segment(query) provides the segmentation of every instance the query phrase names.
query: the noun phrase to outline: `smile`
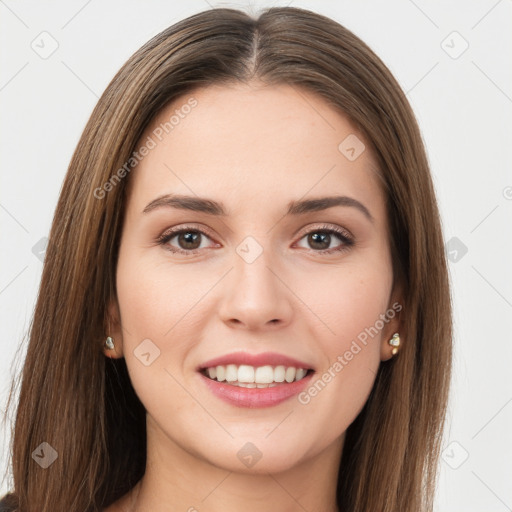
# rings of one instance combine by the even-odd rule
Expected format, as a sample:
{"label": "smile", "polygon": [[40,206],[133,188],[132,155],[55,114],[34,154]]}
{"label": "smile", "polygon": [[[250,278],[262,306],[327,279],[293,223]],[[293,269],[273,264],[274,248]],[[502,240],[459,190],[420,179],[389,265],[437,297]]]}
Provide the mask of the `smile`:
{"label": "smile", "polygon": [[239,365],[229,364],[213,366],[200,370],[198,374],[207,391],[229,405],[242,408],[262,408],[275,406],[301,393],[310,383],[315,373],[313,369],[296,368],[279,365],[275,367],[268,365],[255,367],[248,365]]}
{"label": "smile", "polygon": [[290,383],[302,380],[311,370],[289,366],[279,365],[274,367],[269,365],[256,367],[248,365],[241,365],[230,364],[210,367],[202,370],[201,373],[210,379],[219,382],[225,382],[233,386],[248,388],[256,388],[260,389],[278,386],[283,383]]}

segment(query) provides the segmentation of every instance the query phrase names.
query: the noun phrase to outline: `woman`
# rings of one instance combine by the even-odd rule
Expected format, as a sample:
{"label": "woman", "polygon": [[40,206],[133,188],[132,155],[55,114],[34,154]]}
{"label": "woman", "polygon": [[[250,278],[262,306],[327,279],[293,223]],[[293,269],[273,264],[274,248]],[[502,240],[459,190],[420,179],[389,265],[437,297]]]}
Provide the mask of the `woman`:
{"label": "woman", "polygon": [[13,492],[3,500],[5,510],[74,511],[210,510],[431,511],[451,370],[451,307],[439,216],[423,143],[414,115],[401,89],[381,60],[355,35],[331,19],[299,8],[270,8],[255,19],[236,9],[214,9],[189,17],[156,36],[130,58],[108,86],[90,118],[70,164],[53,221],[25,364],[13,436]]}

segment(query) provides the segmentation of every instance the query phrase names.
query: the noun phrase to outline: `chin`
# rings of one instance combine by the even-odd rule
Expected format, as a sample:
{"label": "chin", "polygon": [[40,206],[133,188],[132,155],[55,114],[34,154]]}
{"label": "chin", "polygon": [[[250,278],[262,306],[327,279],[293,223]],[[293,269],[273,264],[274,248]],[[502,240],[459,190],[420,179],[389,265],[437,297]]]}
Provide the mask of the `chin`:
{"label": "chin", "polygon": [[276,438],[273,442],[267,439],[255,439],[251,440],[246,436],[242,439],[238,437],[231,441],[230,446],[223,447],[220,452],[214,454],[210,452],[205,455],[205,459],[210,463],[225,470],[237,473],[245,474],[264,475],[270,473],[278,473],[286,471],[300,464],[306,455],[298,452],[296,443],[284,446],[280,439]]}

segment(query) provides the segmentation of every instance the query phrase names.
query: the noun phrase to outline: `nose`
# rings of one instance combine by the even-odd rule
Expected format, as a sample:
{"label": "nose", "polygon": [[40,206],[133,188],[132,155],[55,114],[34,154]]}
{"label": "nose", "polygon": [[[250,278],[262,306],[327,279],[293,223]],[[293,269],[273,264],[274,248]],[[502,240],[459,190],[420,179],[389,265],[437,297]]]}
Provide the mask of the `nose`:
{"label": "nose", "polygon": [[270,260],[266,255],[266,250],[254,261],[249,263],[239,256],[235,255],[233,270],[226,276],[219,314],[222,321],[232,328],[238,328],[248,330],[270,330],[284,327],[290,323],[293,315],[293,293],[290,289],[285,277]]}

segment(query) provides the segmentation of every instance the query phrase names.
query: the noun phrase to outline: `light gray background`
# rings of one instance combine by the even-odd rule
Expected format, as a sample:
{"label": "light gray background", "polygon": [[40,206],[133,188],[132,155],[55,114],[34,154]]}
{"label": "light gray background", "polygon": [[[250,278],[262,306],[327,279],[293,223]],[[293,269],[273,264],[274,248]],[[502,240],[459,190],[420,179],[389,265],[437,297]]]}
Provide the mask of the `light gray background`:
{"label": "light gray background", "polygon": [[[512,171],[512,0],[431,2],[423,0],[364,1],[220,2],[199,0],[187,2],[154,1],[73,1],[35,2],[0,0],[0,150],[1,160],[0,217],[1,233],[0,312],[1,316],[0,397],[3,410],[17,350],[29,326],[42,270],[38,242],[48,234],[60,188],[73,150],[98,97],[127,58],[152,36],[184,17],[214,6],[244,8],[250,12],[272,5],[290,5],[312,9],[339,21],[370,45],[393,72],[409,98],[422,130],[437,190],[449,253],[455,315],[455,363],[453,384],[436,511],[497,512],[512,510],[512,386],[510,328],[512,313]],[[9,436],[4,430],[0,436],[0,472],[6,468]],[[59,46],[50,57],[41,53],[52,49],[52,44]],[[10,484],[6,480],[0,488],[2,495]],[[26,353],[24,343],[17,361]]]}

